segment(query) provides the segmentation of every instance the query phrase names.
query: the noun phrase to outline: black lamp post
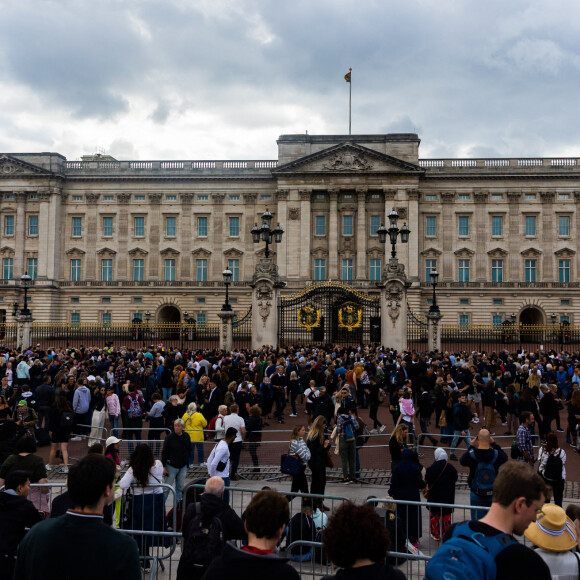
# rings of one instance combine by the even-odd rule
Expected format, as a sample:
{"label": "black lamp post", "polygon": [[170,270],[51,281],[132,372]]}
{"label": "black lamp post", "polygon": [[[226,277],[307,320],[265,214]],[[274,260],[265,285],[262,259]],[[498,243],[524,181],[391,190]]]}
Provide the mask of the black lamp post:
{"label": "black lamp post", "polygon": [[432,303],[429,309],[429,314],[440,315],[440,310],[437,304],[436,299],[436,287],[438,284],[438,280],[439,274],[435,268],[430,271],[430,281],[433,288],[433,294]]}
{"label": "black lamp post", "polygon": [[[20,316],[29,316],[32,314],[30,309],[28,307],[28,291],[32,284],[32,279],[27,272],[20,277],[21,285],[24,289],[24,302],[23,307],[20,311]],[[14,308],[13,315],[16,316],[18,308],[18,302],[14,302]]]}
{"label": "black lamp post", "polygon": [[401,228],[398,227],[398,223],[399,215],[394,207],[388,216],[389,220],[389,228],[387,229],[382,223],[377,230],[377,233],[380,243],[386,243],[387,233],[392,247],[391,254],[391,259],[396,260],[396,246],[399,235],[402,243],[408,243],[410,231],[405,222]]}
{"label": "black lamp post", "polygon": [[259,243],[260,239],[266,243],[265,253],[265,257],[269,258],[270,254],[269,250],[269,246],[273,241],[277,243],[281,243],[284,232],[279,223],[272,231],[271,224],[273,217],[267,208],[261,218],[261,227],[256,223],[251,230],[252,238],[254,243]]}
{"label": "black lamp post", "polygon": [[221,309],[222,312],[228,312],[232,310],[231,306],[229,302],[229,285],[231,284],[233,273],[229,268],[226,268],[222,274],[226,290],[225,301]]}

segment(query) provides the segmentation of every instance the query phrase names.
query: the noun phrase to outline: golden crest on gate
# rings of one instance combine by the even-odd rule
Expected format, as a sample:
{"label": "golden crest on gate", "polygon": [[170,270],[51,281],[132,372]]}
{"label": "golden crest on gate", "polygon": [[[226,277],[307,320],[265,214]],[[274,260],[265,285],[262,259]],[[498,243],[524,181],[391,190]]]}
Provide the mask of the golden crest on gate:
{"label": "golden crest on gate", "polygon": [[317,327],[320,326],[320,322],[321,316],[320,309],[317,309],[311,305],[306,305],[298,310],[298,322],[300,326],[306,328],[308,332]]}
{"label": "golden crest on gate", "polygon": [[349,332],[356,328],[360,327],[362,324],[362,308],[361,308],[354,304],[344,304],[338,311],[339,328],[346,328]]}

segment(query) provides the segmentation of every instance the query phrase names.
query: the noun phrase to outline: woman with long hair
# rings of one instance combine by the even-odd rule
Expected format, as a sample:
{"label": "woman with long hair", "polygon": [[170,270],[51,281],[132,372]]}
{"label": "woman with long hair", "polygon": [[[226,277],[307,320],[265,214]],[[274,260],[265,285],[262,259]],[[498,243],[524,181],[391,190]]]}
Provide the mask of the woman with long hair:
{"label": "woman with long hair", "polygon": [[391,457],[391,470],[400,462],[403,450],[407,448],[409,443],[409,429],[407,423],[402,423],[395,427],[391,435],[389,442],[389,449]]}
{"label": "woman with long hair", "polygon": [[325,432],[326,424],[326,419],[322,416],[318,416],[313,422],[309,430],[306,443],[311,455],[309,465],[312,474],[311,493],[316,494],[324,495],[326,483],[326,474],[327,460],[330,443],[330,441]]}
{"label": "woman with long hair", "polygon": [[192,443],[189,461],[190,469],[194,464],[195,449],[197,448],[198,461],[201,466],[204,462],[204,434],[203,430],[207,425],[207,421],[203,414],[197,411],[197,404],[193,402],[188,405],[187,412],[182,416],[185,426],[185,431],[190,438]]}
{"label": "woman with long hair", "polygon": [[[123,522],[126,529],[149,531],[166,531],[165,507],[163,489],[161,485],[163,476],[163,466],[160,460],[155,460],[153,453],[149,445],[142,443],[136,446],[129,462],[129,468],[119,483],[121,489],[126,490],[131,486],[133,494],[133,504],[129,521]],[[149,556],[151,547],[167,545],[162,538],[152,534],[135,536],[141,556]],[[144,563],[144,568],[150,568],[147,558]]]}
{"label": "woman with long hair", "polygon": [[559,447],[558,440],[555,433],[551,432],[546,435],[546,444],[541,448],[538,459],[539,463],[538,472],[546,482],[553,489],[554,503],[562,508],[563,494],[566,477],[566,471],[565,467],[566,459],[566,452]]}
{"label": "woman with long hair", "polygon": [[306,466],[311,457],[310,451],[303,439],[306,432],[304,425],[296,425],[293,429],[290,442],[289,455],[294,456],[300,461],[301,468],[297,474],[292,477],[291,492],[295,492],[308,493],[308,484],[305,472]]}
{"label": "woman with long hair", "polygon": [[48,462],[46,466],[47,471],[52,471],[55,459],[57,450],[61,451],[60,452],[63,464],[61,471],[68,474],[68,443],[72,435],[72,431],[74,424],[74,415],[73,410],[65,396],[61,393],[56,398],[49,412],[48,419],[48,426],[51,437],[51,444]]}

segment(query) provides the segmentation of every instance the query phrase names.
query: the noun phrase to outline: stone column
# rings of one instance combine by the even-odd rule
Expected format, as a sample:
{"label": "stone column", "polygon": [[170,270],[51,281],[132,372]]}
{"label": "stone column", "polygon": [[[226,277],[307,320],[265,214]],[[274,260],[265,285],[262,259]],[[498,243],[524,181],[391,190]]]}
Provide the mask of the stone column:
{"label": "stone column", "polygon": [[38,256],[38,264],[37,275],[38,279],[45,280],[47,279],[49,248],[51,254],[55,254],[60,251],[60,247],[51,247],[49,240],[50,231],[54,227],[50,221],[49,209],[50,201],[50,192],[43,191],[39,193],[39,233]]}
{"label": "stone column", "polygon": [[490,234],[489,214],[485,211],[487,206],[489,195],[488,191],[474,191],[475,210],[472,227],[475,229],[469,234],[475,241],[475,253],[474,260],[475,272],[475,277],[474,281],[484,282],[491,279],[488,268],[488,256],[486,252],[486,244]]}
{"label": "stone column", "polygon": [[24,256],[26,237],[26,208],[27,192],[20,192],[15,194],[17,201],[17,207],[15,229],[15,252],[14,256],[13,273],[14,279],[18,279],[24,274],[25,270]]}
{"label": "stone column", "polygon": [[49,210],[50,214],[49,221],[50,225],[48,237],[48,252],[46,276],[50,280],[58,280],[60,276],[62,248],[63,248],[61,230],[61,219],[62,221],[61,210],[62,204],[66,199],[66,195],[63,196],[61,187],[53,187],[50,193],[50,199]]}
{"label": "stone column", "polygon": [[278,268],[271,258],[262,258],[257,265],[250,285],[253,289],[252,294],[252,349],[258,349],[265,345],[277,345],[278,339],[278,304],[280,288],[285,287],[285,282],[282,282],[278,273]]}
{"label": "stone column", "polygon": [[33,320],[32,315],[28,315],[16,314],[17,326],[17,346],[18,350],[23,351],[32,345],[32,324]]}
{"label": "stone column", "polygon": [[429,352],[441,351],[441,325],[440,323],[443,316],[440,312],[427,312],[428,325],[428,348]]}
{"label": "stone column", "polygon": [[182,193],[180,196],[182,212],[178,219],[179,227],[180,247],[181,255],[179,271],[175,279],[184,281],[193,279],[193,275],[191,269],[192,261],[191,250],[194,227],[192,220],[192,211],[193,193]]}
{"label": "stone column", "polygon": [[312,192],[309,188],[308,190],[299,190],[300,202],[300,239],[299,250],[300,278],[303,280],[309,280],[313,279],[313,268],[311,252],[312,229],[311,202],[311,196]]}
{"label": "stone column", "polygon": [[407,348],[407,289],[410,285],[403,266],[396,258],[389,260],[383,272],[382,282],[378,285],[382,286],[381,297],[381,342],[383,346],[395,349],[400,352]]}
{"label": "stone column", "polygon": [[116,279],[125,281],[132,278],[131,274],[128,270],[128,247],[130,234],[129,231],[132,226],[129,222],[128,204],[131,198],[130,193],[122,192],[117,195],[117,202],[120,207],[117,215],[118,221],[116,229],[117,235],[118,250],[116,268]]}
{"label": "stone column", "polygon": [[408,226],[411,231],[408,244],[408,260],[409,278],[411,282],[419,282],[419,205],[420,191],[413,189],[407,190],[408,205]]}
{"label": "stone column", "polygon": [[519,210],[519,202],[523,192],[517,190],[507,191],[507,195],[509,207],[508,224],[506,224],[506,237],[508,244],[508,260],[509,264],[504,265],[504,280],[506,282],[517,282],[523,280],[522,272],[521,253],[520,255],[522,240],[522,216]]}
{"label": "stone column", "polygon": [[367,254],[366,256],[367,244],[366,217],[366,196],[368,192],[368,188],[357,188],[358,204],[357,210],[356,247],[357,256],[356,259],[356,280],[365,280],[369,278],[367,275]]}
{"label": "stone column", "polygon": [[[277,190],[277,211],[271,225],[272,229],[276,228],[277,223],[280,223],[283,229],[288,230],[288,214],[287,210],[289,191],[287,190]],[[288,258],[287,249],[288,233],[286,232],[282,239],[281,243],[275,245],[275,250],[277,254],[277,262],[281,277],[287,277],[288,270],[288,266],[287,262]],[[274,249],[274,243],[271,247],[272,252]]]}
{"label": "stone column", "polygon": [[217,281],[222,281],[222,273],[227,262],[223,255],[224,247],[223,240],[230,234],[224,229],[228,226],[224,222],[223,202],[225,198],[225,193],[217,192],[211,194],[213,205],[211,209],[211,217],[207,220],[210,222],[208,232],[208,240],[209,246],[213,251],[208,268],[208,280]]}
{"label": "stone column", "polygon": [[146,276],[151,280],[156,281],[160,279],[160,242],[164,225],[161,210],[162,193],[153,192],[148,194],[150,209],[148,215],[148,240],[149,252],[147,259]]}
{"label": "stone column", "polygon": [[98,193],[87,192],[85,197],[87,202],[86,223],[86,247],[88,250],[86,256],[85,278],[88,280],[99,280],[101,273],[98,271],[97,256],[96,252],[99,248],[100,244],[97,243],[99,223],[99,218],[97,208],[98,201],[100,196]]}
{"label": "stone column", "polygon": [[443,251],[442,256],[442,273],[443,281],[448,281],[453,282],[455,278],[456,265],[455,264],[455,255],[453,252],[454,241],[456,238],[456,228],[454,223],[455,215],[453,208],[453,203],[455,199],[455,192],[441,192],[441,200],[443,204],[442,209],[442,224],[438,224],[438,237],[442,238]]}
{"label": "stone column", "polygon": [[329,224],[328,237],[329,241],[328,252],[328,275],[329,279],[338,279],[338,197],[338,190],[328,190],[330,202],[329,215]]}
{"label": "stone column", "polygon": [[225,311],[221,310],[217,314],[220,319],[219,347],[221,351],[231,352],[233,349],[233,321],[236,314],[232,311]]}
{"label": "stone column", "polygon": [[556,219],[552,210],[552,205],[555,198],[555,191],[541,191],[540,195],[542,202],[541,209],[542,213],[540,217],[542,221],[538,244],[538,247],[542,249],[542,255],[538,258],[538,262],[542,259],[542,268],[537,270],[537,282],[558,280],[555,278],[554,259],[554,246],[553,242],[557,233],[558,224]]}

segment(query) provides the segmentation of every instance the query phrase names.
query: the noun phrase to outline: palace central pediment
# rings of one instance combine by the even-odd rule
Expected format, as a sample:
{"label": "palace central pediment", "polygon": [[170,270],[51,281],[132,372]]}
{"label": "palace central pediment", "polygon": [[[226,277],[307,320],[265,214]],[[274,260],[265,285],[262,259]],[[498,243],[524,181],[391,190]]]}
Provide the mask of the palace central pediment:
{"label": "palace central pediment", "polygon": [[42,176],[52,176],[51,172],[30,163],[25,162],[21,160],[8,155],[2,154],[0,157],[0,177],[9,177],[16,176],[20,177],[31,176],[37,177]]}
{"label": "palace central pediment", "polygon": [[348,143],[338,145],[304,157],[280,166],[272,171],[274,175],[286,174],[314,173],[355,174],[360,173],[421,174],[425,171],[419,166],[356,144]]}

